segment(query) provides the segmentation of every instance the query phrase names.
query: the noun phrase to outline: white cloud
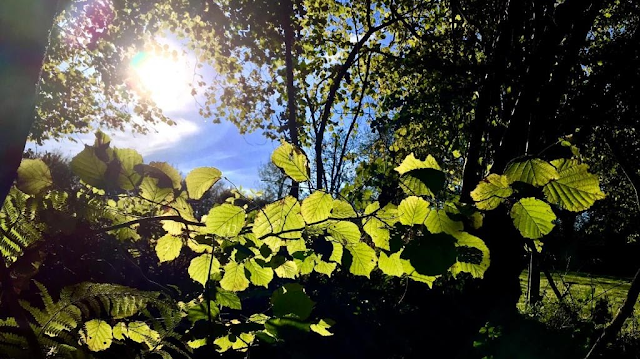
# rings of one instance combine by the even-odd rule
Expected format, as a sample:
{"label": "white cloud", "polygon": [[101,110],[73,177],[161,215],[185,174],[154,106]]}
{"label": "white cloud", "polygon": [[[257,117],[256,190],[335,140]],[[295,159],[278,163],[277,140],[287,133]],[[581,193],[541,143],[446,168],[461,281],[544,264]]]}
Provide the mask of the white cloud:
{"label": "white cloud", "polygon": [[[138,134],[130,132],[121,132],[105,131],[112,137],[112,146],[123,148],[131,148],[137,150],[141,155],[145,157],[160,151],[177,147],[181,143],[197,133],[200,129],[196,123],[186,120],[182,118],[174,119],[177,125],[171,126],[163,123],[157,125],[150,129],[148,134]],[[27,147],[40,152],[49,151],[55,151],[60,152],[64,155],[71,157],[81,151],[85,144],[92,145],[95,137],[92,133],[74,136],[73,139],[77,142],[67,139],[58,141],[52,140],[46,141],[42,146],[38,146],[32,143],[28,143]]]}

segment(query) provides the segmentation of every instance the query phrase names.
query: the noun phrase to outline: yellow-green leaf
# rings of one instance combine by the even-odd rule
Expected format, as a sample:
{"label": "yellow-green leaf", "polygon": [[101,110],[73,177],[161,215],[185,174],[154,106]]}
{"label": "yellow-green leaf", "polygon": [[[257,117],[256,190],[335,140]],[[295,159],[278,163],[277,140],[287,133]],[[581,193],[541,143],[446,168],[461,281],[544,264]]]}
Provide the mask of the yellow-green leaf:
{"label": "yellow-green leaf", "polygon": [[186,184],[189,197],[196,200],[201,198],[203,194],[207,191],[220,179],[222,175],[221,171],[216,168],[210,167],[201,167],[193,170],[186,176]]}
{"label": "yellow-green leaf", "polygon": [[531,196],[530,198],[523,198],[513,205],[510,215],[516,228],[520,231],[521,235],[526,238],[537,239],[551,232],[555,225],[553,222],[556,218],[556,216],[548,204]]}
{"label": "yellow-green leaf", "polygon": [[303,151],[290,144],[283,141],[281,145],[272,154],[271,159],[273,163],[284,171],[287,176],[298,182],[304,182],[310,179],[309,172],[310,174],[308,160]]}
{"label": "yellow-green leaf", "polygon": [[402,261],[400,257],[400,252],[394,253],[388,256],[382,251],[379,256],[378,265],[381,271],[387,275],[394,276],[403,276],[404,272]]}
{"label": "yellow-green leaf", "polygon": [[326,321],[322,319],[316,324],[312,324],[310,325],[310,329],[316,333],[321,335],[322,336],[331,336],[334,334],[330,332],[329,333],[328,329],[331,328],[331,324]]}
{"label": "yellow-green leaf", "polygon": [[195,281],[200,283],[204,286],[209,278],[220,271],[220,264],[218,260],[210,254],[203,254],[193,259],[192,259],[188,268],[188,273],[191,278]]}
{"label": "yellow-green leaf", "polygon": [[141,164],[143,160],[142,156],[136,151],[132,149],[122,149],[114,148],[113,151],[120,164],[120,167],[118,177],[118,183],[119,187],[125,190],[133,190],[139,185],[142,178],[139,173],[135,170],[135,166]]}
{"label": "yellow-green leaf", "polygon": [[165,204],[173,200],[173,192],[172,188],[162,188],[158,186],[158,179],[150,177],[144,177],[140,185],[140,196],[154,203]]}
{"label": "yellow-green leaf", "polygon": [[357,225],[351,222],[347,221],[336,221],[331,224],[327,229],[328,234],[332,236],[334,239],[339,241],[344,244],[354,243],[359,242],[361,234],[359,229]]}
{"label": "yellow-green leaf", "polygon": [[532,158],[527,160],[513,163],[505,170],[505,176],[507,177],[509,184],[517,181],[527,183],[537,187],[546,185],[550,181],[558,178],[558,173],[555,167],[554,167],[549,163],[543,160],[536,158]]}
{"label": "yellow-green leaf", "polygon": [[544,194],[549,202],[556,204],[567,210],[575,212],[583,211],[589,208],[594,204],[596,200],[602,199],[606,196],[601,190],[599,184],[599,180],[597,176],[588,172],[588,166],[585,164],[580,164],[575,160],[559,159],[551,162],[558,169],[559,177],[555,180],[549,182],[543,189]]}
{"label": "yellow-green leaf", "polygon": [[170,234],[168,234],[158,239],[155,249],[160,262],[172,261],[179,256],[181,249],[183,245],[182,239],[174,236]]}
{"label": "yellow-green leaf", "polygon": [[175,189],[180,189],[181,187],[182,178],[179,172],[172,166],[165,162],[150,162],[148,165],[159,170],[167,176],[171,181],[172,187]]}
{"label": "yellow-green leaf", "polygon": [[245,268],[243,264],[239,264],[233,261],[231,261],[224,266],[224,276],[220,282],[220,286],[224,289],[230,291],[236,292],[245,290],[249,285],[249,281],[246,277],[245,272]]}
{"label": "yellow-green leaf", "polygon": [[113,338],[112,331],[112,327],[108,323],[103,320],[98,319],[94,319],[85,323],[82,336],[89,349],[92,351],[101,351],[110,347]]}
{"label": "yellow-green leaf", "polygon": [[376,266],[377,259],[375,251],[364,242],[359,242],[348,245],[346,248],[352,256],[352,262],[350,268],[350,272],[355,275],[365,276],[369,278],[371,272]]}
{"label": "yellow-green leaf", "polygon": [[223,237],[234,237],[238,235],[244,226],[246,214],[243,208],[226,203],[225,203],[211,209],[206,219],[206,227],[207,231],[216,235]]}
{"label": "yellow-green leaf", "polygon": [[107,164],[99,159],[96,155],[93,147],[85,146],[85,148],[71,160],[70,167],[73,172],[80,177],[81,180],[90,185],[95,187],[102,188],[106,186],[105,174],[107,169]]}
{"label": "yellow-green leaf", "polygon": [[326,220],[329,216],[333,207],[333,198],[327,193],[320,191],[316,191],[310,195],[310,196],[303,200],[301,207],[301,213],[306,223],[309,224]]}
{"label": "yellow-green leaf", "polygon": [[435,234],[443,232],[448,234],[452,234],[462,230],[463,226],[462,222],[452,220],[444,210],[440,210],[433,209],[429,213],[425,221],[427,228],[431,233]]}
{"label": "yellow-green leaf", "polygon": [[257,286],[261,286],[268,287],[268,284],[272,281],[274,274],[273,268],[267,267],[263,267],[258,264],[254,259],[250,259],[252,260],[247,261],[245,265],[250,274],[250,279],[251,283]]}
{"label": "yellow-green leaf", "polygon": [[366,217],[362,221],[364,231],[369,235],[376,246],[378,248],[389,250],[390,230],[389,232],[388,225],[377,217],[379,213],[379,202],[376,201],[368,205],[365,209],[364,213]]}
{"label": "yellow-green leaf", "polygon": [[154,348],[159,344],[160,340],[160,334],[156,331],[150,328],[148,324],[140,321],[136,321],[128,323],[127,333],[128,337],[133,341],[139,343],[145,343],[148,348]]}
{"label": "yellow-green leaf", "polygon": [[476,203],[476,207],[481,210],[492,210],[498,207],[502,203],[505,198],[507,198],[513,194],[513,190],[509,184],[508,178],[503,175],[491,174],[483,179],[474,190],[470,194],[472,198]]}
{"label": "yellow-green leaf", "polygon": [[297,276],[299,271],[298,267],[294,261],[287,261],[275,269],[275,272],[278,277],[283,278],[293,279]]}
{"label": "yellow-green leaf", "polygon": [[44,190],[51,186],[53,183],[50,171],[47,165],[40,159],[23,159],[17,171],[17,179],[16,186],[23,192],[32,195],[40,194]]}
{"label": "yellow-green leaf", "polygon": [[356,217],[356,213],[352,206],[347,202],[343,200],[335,199],[333,202],[333,207],[331,213],[331,217],[334,218],[341,219],[352,218]]}
{"label": "yellow-green leaf", "polygon": [[425,221],[430,211],[429,207],[429,202],[419,197],[414,196],[410,196],[402,200],[398,208],[399,221],[403,224],[406,225],[423,224]]}
{"label": "yellow-green leaf", "polygon": [[461,272],[469,273],[476,278],[483,278],[485,272],[488,268],[490,264],[490,255],[489,250],[485,243],[481,239],[466,232],[460,232],[452,234],[457,240],[456,245],[458,249],[458,256],[457,261],[450,269],[451,273],[456,276]]}
{"label": "yellow-green leaf", "polygon": [[259,239],[263,238],[272,234],[280,238],[287,238],[291,239],[300,238],[301,232],[305,225],[304,219],[301,214],[301,210],[299,202],[290,195],[282,199],[267,205],[263,209],[259,210],[253,225],[253,233]]}

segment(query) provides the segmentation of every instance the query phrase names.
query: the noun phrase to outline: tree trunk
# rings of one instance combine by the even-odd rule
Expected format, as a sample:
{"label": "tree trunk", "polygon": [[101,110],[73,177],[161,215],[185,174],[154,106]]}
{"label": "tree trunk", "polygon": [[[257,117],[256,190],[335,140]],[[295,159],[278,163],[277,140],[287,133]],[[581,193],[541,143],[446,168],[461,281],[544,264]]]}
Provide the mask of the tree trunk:
{"label": "tree trunk", "polygon": [[[0,205],[4,204],[10,189],[14,183],[28,136],[35,117],[35,106],[37,94],[37,87],[50,33],[60,5],[58,1],[48,0],[2,0],[0,4],[0,33],[2,37],[2,47],[0,47],[0,57],[3,61],[0,71],[0,107],[1,114],[0,121],[0,184]],[[5,262],[4,258],[0,258],[0,277],[3,295],[3,300],[18,323],[20,333],[26,337],[31,355],[35,358],[42,358],[37,339],[30,327],[25,311],[20,305],[14,287],[10,269]]]}
{"label": "tree trunk", "polygon": [[[299,148],[300,146],[298,131],[296,99],[296,90],[294,84],[293,46],[295,39],[295,35],[292,20],[294,13],[293,4],[291,0],[282,0],[282,27],[284,32],[285,54],[286,77],[287,95],[287,126],[289,135],[289,139],[294,146]],[[292,184],[290,190],[290,195],[297,199],[299,196],[299,186],[298,182],[292,180]]]}
{"label": "tree trunk", "polygon": [[539,260],[537,256],[532,252],[529,255],[530,259],[528,269],[528,277],[527,300],[527,304],[531,306],[539,302],[540,298],[540,271]]}

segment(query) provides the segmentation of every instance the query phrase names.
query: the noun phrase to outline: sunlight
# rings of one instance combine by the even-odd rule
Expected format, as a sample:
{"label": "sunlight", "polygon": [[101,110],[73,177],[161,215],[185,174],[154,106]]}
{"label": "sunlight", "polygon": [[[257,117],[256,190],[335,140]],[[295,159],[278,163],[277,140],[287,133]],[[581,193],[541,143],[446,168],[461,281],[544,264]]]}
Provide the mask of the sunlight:
{"label": "sunlight", "polygon": [[145,96],[149,96],[164,111],[179,109],[183,107],[190,98],[189,76],[187,68],[187,61],[184,57],[179,55],[174,51],[172,57],[160,55],[150,52],[138,52],[133,58],[130,64],[134,82],[133,86],[141,93]]}

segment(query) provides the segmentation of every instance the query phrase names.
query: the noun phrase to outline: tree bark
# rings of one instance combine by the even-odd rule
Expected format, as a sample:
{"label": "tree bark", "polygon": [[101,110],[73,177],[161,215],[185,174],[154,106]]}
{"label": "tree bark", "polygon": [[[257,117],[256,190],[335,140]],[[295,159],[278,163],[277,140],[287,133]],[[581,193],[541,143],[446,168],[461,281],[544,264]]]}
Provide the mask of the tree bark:
{"label": "tree bark", "polygon": [[[27,139],[35,117],[35,106],[37,94],[37,86],[53,23],[62,2],[51,0],[5,0],[0,2],[0,32],[3,44],[0,48],[0,57],[3,61],[0,71],[0,109],[1,113],[0,122],[0,180],[0,205],[3,205],[15,180]],[[27,340],[31,354],[34,358],[43,358],[35,333],[30,328],[26,313],[19,303],[14,287],[10,269],[0,256],[0,275],[3,297],[10,312],[16,319],[20,332]]]}
{"label": "tree bark", "polygon": [[[286,79],[287,93],[287,126],[289,135],[289,139],[294,146],[300,148],[300,144],[298,131],[299,131],[297,120],[296,91],[294,84],[293,46],[295,39],[295,34],[292,22],[292,18],[294,14],[294,8],[291,0],[283,0],[281,5],[282,7],[282,27],[284,32],[285,54]],[[299,196],[299,183],[292,180],[292,184],[290,190],[290,195],[297,199]]]}

